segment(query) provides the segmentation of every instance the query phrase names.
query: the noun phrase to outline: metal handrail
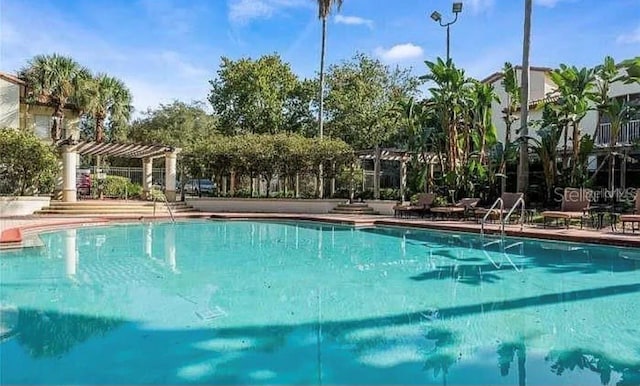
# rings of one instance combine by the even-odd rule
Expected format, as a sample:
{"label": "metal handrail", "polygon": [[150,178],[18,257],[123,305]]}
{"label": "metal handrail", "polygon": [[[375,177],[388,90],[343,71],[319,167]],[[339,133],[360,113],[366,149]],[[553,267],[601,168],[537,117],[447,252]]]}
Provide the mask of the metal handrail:
{"label": "metal handrail", "polygon": [[173,212],[169,204],[168,199],[167,199],[165,194],[163,192],[162,196],[164,200],[166,208],[167,208],[171,218],[172,222],[175,223],[175,220]]}
{"label": "metal handrail", "polygon": [[486,213],[481,222],[481,235],[484,236],[484,225],[487,219],[492,212],[496,207],[499,203],[500,205],[500,219],[502,223],[502,215],[504,206],[504,202],[502,198],[498,198]]}
{"label": "metal handrail", "polygon": [[[170,215],[172,222],[175,223],[175,218],[173,212],[166,196],[163,192],[161,195],[167,209]],[[154,204],[153,209],[153,217],[157,216],[156,215],[156,206],[157,198],[154,194],[153,201]]]}
{"label": "metal handrail", "polygon": [[523,197],[520,197],[513,206],[508,213],[504,218],[502,222],[502,234],[504,238],[505,230],[505,224],[508,220],[511,215],[517,207],[521,204],[521,208],[520,227],[521,225],[520,231],[524,230],[523,229],[525,214],[525,202]]}

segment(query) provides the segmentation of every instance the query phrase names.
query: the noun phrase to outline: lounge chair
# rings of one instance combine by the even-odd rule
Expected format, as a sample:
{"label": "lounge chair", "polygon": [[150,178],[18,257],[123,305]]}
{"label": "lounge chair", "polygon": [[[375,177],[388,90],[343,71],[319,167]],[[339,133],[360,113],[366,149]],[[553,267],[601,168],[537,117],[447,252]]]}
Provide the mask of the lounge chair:
{"label": "lounge chair", "polygon": [[473,208],[477,205],[480,200],[479,198],[464,198],[452,206],[437,207],[431,208],[431,212],[435,214],[439,214],[442,218],[447,217],[451,217],[454,215],[463,216],[467,213],[469,209]]}
{"label": "lounge chair", "polygon": [[436,196],[434,193],[424,193],[418,195],[418,199],[415,204],[405,205],[398,205],[394,206],[394,216],[402,217],[409,214],[413,213],[420,214],[424,217],[424,216],[430,209]]}
{"label": "lounge chair", "polygon": [[[624,234],[626,223],[631,223],[632,228],[632,232],[635,232],[635,225],[636,223],[640,224],[640,189],[636,193],[635,202],[635,206],[633,214],[620,215],[620,219],[622,223],[622,228]],[[639,224],[638,229],[640,229],[640,225]]]}
{"label": "lounge chair", "polygon": [[564,220],[566,228],[569,228],[570,222],[573,219],[580,219],[580,227],[582,230],[584,221],[588,216],[590,204],[591,189],[565,188],[560,211],[546,211],[542,212],[543,222],[543,226],[546,227],[547,223],[547,218],[559,220],[560,219]]}
{"label": "lounge chair", "polygon": [[[524,197],[524,193],[513,193],[505,192],[500,196],[503,202],[502,213],[499,206],[491,210],[489,217],[492,221],[506,215],[516,204],[519,199]],[[478,208],[474,210],[474,214],[477,220],[483,218],[489,212],[490,208]]]}

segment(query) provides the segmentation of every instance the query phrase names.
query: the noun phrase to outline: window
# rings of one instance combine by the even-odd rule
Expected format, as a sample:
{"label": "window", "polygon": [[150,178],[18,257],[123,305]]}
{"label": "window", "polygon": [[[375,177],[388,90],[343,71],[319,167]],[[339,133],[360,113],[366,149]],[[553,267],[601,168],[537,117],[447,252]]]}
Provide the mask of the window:
{"label": "window", "polygon": [[41,139],[50,139],[51,134],[50,133],[51,117],[47,115],[36,115],[34,118],[35,125],[34,132],[37,137]]}

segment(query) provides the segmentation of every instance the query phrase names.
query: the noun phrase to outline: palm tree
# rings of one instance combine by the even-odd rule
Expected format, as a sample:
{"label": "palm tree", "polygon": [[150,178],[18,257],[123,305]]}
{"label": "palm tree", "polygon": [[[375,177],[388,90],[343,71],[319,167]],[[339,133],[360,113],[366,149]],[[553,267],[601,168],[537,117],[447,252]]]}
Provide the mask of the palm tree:
{"label": "palm tree", "polygon": [[[529,78],[530,67],[529,63],[530,55],[531,29],[532,0],[525,0],[524,30],[523,43],[523,56],[521,82],[521,115],[520,119],[521,125],[520,135],[525,138],[528,137]],[[527,140],[520,143],[520,156],[518,172],[517,189],[520,192],[526,192],[529,180],[529,168],[528,147]]]}
{"label": "palm tree", "polygon": [[71,103],[76,103],[83,81],[90,77],[90,72],[71,58],[56,54],[50,55],[37,55],[29,61],[27,66],[20,71],[20,76],[25,79],[30,90],[29,97],[41,102],[53,104],[54,110],[52,115],[51,138],[55,141],[60,139],[62,132],[62,123],[64,119],[64,109]]}
{"label": "palm tree", "polygon": [[[326,49],[327,21],[332,9],[335,7],[339,10],[343,4],[343,0],[316,0],[318,7],[318,15],[322,22],[322,38],[321,45],[320,68],[319,102],[318,122],[319,128],[319,137],[323,138],[324,100],[324,93],[325,73],[324,73]],[[320,176],[318,189],[320,198],[322,198],[324,189],[322,175],[322,164],[320,167]]]}
{"label": "palm tree", "polygon": [[501,159],[500,172],[503,176],[501,186],[501,193],[504,193],[506,189],[506,158],[507,150],[511,143],[512,126],[516,119],[516,113],[519,102],[519,91],[520,91],[517,80],[516,70],[510,62],[504,63],[503,72],[502,85],[507,96],[506,107],[504,110],[503,120],[504,120],[506,129],[504,146]]}
{"label": "palm tree", "polygon": [[122,81],[104,74],[99,74],[86,82],[86,88],[83,93],[83,106],[85,111],[95,118],[95,141],[99,142],[103,142],[105,138],[104,129],[105,122],[107,119],[112,123],[122,123],[128,121],[132,108],[131,104],[132,98],[128,89]]}

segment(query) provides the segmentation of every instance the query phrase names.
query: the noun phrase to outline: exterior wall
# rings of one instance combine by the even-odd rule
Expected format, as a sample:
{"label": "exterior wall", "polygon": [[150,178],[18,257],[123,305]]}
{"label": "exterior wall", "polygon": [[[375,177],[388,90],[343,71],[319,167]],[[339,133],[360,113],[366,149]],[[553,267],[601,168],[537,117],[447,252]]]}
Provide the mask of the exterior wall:
{"label": "exterior wall", "polygon": [[[616,82],[611,85],[609,95],[611,98],[631,94],[635,94],[640,93],[640,85],[636,83],[632,84],[625,84],[622,82]],[[582,131],[585,134],[594,135],[596,131],[598,123],[598,117],[599,115],[597,111],[589,111],[581,123]],[[616,75],[620,76],[626,74],[622,70]]]}
{"label": "exterior wall", "polygon": [[5,127],[17,129],[20,128],[20,85],[8,81],[0,78],[0,127]]}
{"label": "exterior wall", "polygon": [[21,216],[30,215],[39,210],[47,206],[49,206],[51,198],[49,197],[43,197],[35,196],[33,197],[0,197],[0,217]]}
{"label": "exterior wall", "polygon": [[[503,110],[507,105],[507,97],[502,85],[502,78],[492,81],[495,90],[501,102],[499,103],[494,102],[492,106],[492,120],[497,130],[498,138],[499,142],[504,142],[506,126],[503,120]],[[547,73],[540,71],[531,71],[530,84],[530,100],[540,100],[557,89],[555,85]],[[622,82],[616,82],[611,85],[609,97],[615,97],[630,94],[640,93],[640,85],[636,84],[625,84]],[[598,111],[589,111],[583,119],[581,123],[582,132],[591,136],[595,134],[598,122]],[[542,111],[534,109],[530,109],[530,121],[540,120],[542,116]],[[512,129],[512,138],[515,137],[515,129],[520,127],[520,121],[516,120],[513,124]],[[521,71],[517,70],[518,81],[520,81]],[[537,137],[536,132],[530,132],[530,136]],[[623,75],[622,69],[618,75]]]}
{"label": "exterior wall", "polygon": [[[53,107],[40,105],[23,105],[25,109],[24,120],[25,121],[24,128],[36,132],[41,139],[45,141],[50,141],[50,133],[49,129],[51,124],[51,117],[54,111]],[[79,130],[80,118],[78,114],[72,110],[64,109],[65,117],[63,123],[64,130],[62,135],[64,139],[70,136],[79,137]],[[45,128],[42,126],[46,124]]]}
{"label": "exterior wall", "polygon": [[394,215],[393,207],[399,204],[398,202],[391,200],[366,200],[366,204],[375,211],[382,215]]}
{"label": "exterior wall", "polygon": [[[493,102],[492,107],[492,121],[497,130],[498,141],[504,143],[506,131],[506,125],[503,119],[503,111],[507,106],[507,95],[502,85],[502,77],[492,82],[495,91],[499,98],[500,102]],[[530,80],[530,101],[543,99],[546,95],[554,91],[556,88],[547,73],[542,71],[531,71]],[[542,112],[534,109],[530,109],[529,118],[530,122],[542,119]],[[520,126],[520,120],[516,119],[512,125],[512,142],[516,137],[515,132]],[[522,72],[520,69],[516,69],[516,74],[519,83]],[[534,137],[536,136],[534,132],[528,133]]]}
{"label": "exterior wall", "polygon": [[226,212],[243,213],[247,212],[260,213],[287,213],[310,214],[326,214],[340,203],[344,203],[347,200],[340,200],[330,199],[326,200],[282,199],[218,198],[197,198],[193,199],[186,199],[187,204],[198,210],[208,212]]}

